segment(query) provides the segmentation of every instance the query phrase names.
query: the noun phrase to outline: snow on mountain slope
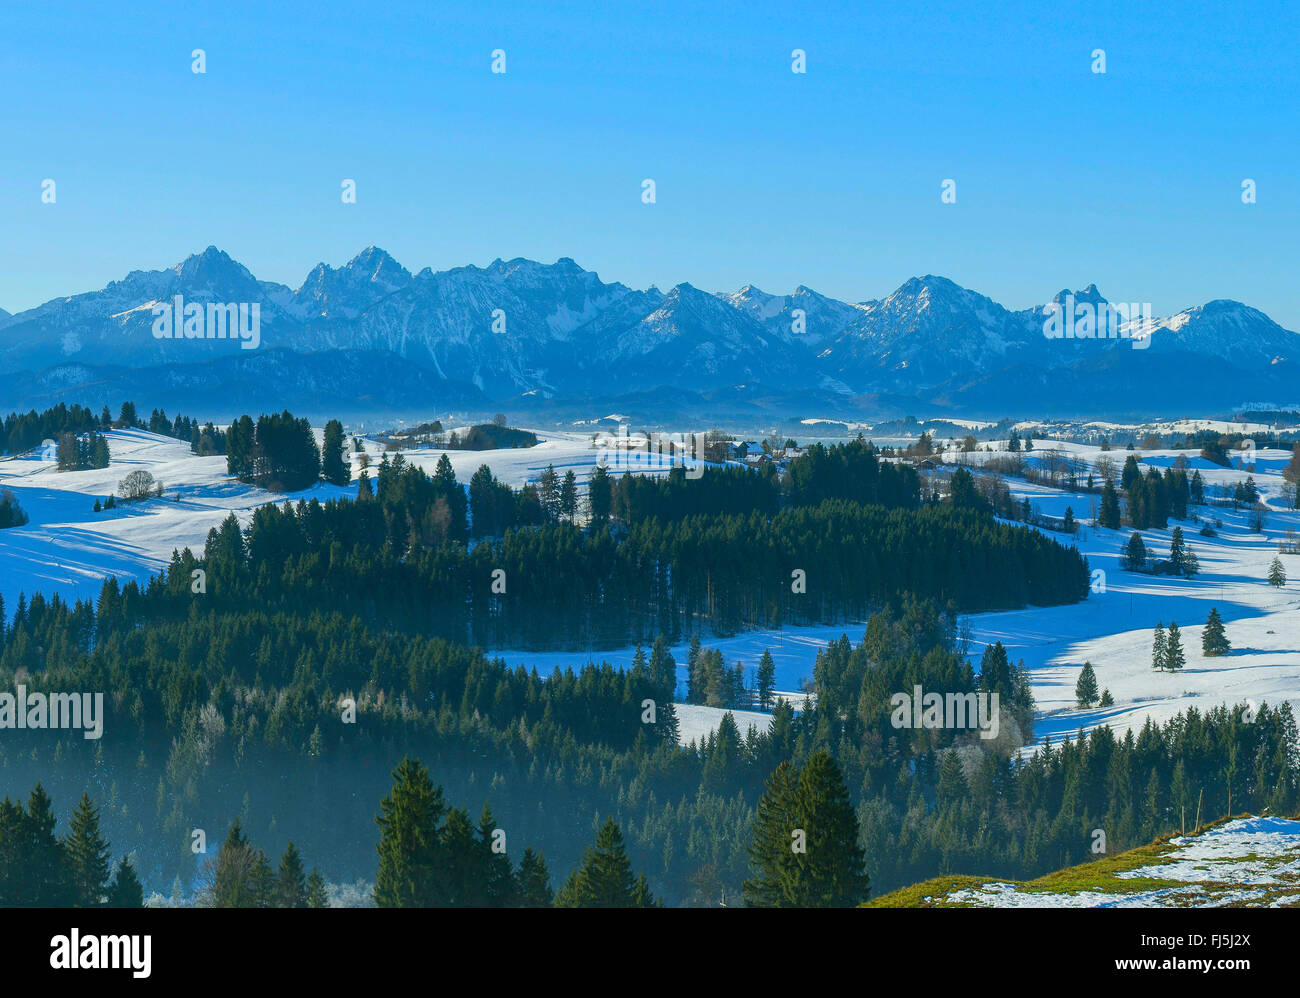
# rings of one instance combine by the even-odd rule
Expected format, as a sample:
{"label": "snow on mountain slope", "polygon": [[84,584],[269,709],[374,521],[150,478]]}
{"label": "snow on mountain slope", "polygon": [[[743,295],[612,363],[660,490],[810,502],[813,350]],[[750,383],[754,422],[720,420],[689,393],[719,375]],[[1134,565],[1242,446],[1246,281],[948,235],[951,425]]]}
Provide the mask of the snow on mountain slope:
{"label": "snow on mountain slope", "polygon": [[[1045,338],[1042,307],[1014,312],[941,276],[912,277],[885,299],[850,305],[801,286],[789,295],[770,295],[749,284],[733,294],[707,294],[684,282],[665,294],[606,283],[567,257],[547,265],[524,259],[413,274],[373,245],[338,269],[319,263],[296,289],[257,280],[246,268],[213,246],[164,271],[134,271],[100,291],[60,298],[0,321],[0,373],[33,375],[67,363],[81,364],[109,389],[128,371],[215,362],[244,348],[234,340],[159,340],[152,337],[153,306],[181,295],[187,303],[257,303],[261,311],[261,347],[305,356],[331,351],[385,352],[445,380],[473,385],[497,401],[539,391],[545,398],[648,391],[660,387],[716,392],[741,383],[776,387],[787,394],[767,401],[769,407],[798,407],[809,389],[828,400],[867,396],[917,400],[987,416],[1013,398],[1045,415],[1080,415],[1145,401],[1156,414],[1172,403],[1169,392],[1201,411],[1241,402],[1275,401],[1293,389],[1300,366],[1300,339],[1248,305],[1220,300],[1130,327],[1150,337],[1156,361],[1125,340]],[[1073,294],[1076,305],[1105,303],[1095,284]],[[1199,378],[1208,357],[1222,362],[1214,379]],[[30,405],[17,391],[0,403]]]}

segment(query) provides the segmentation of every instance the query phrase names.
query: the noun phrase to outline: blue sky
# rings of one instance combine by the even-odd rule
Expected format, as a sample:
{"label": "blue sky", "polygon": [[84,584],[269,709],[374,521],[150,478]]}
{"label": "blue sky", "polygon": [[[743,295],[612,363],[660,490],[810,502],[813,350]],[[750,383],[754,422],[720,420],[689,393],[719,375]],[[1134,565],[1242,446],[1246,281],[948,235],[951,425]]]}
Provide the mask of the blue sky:
{"label": "blue sky", "polygon": [[[258,3],[4,6],[0,24],[0,306],[12,311],[106,284],[133,269],[159,269],[215,243],[263,278],[297,286],[317,261],[340,265],[370,243],[384,247],[412,271],[523,256],[550,262],[563,255],[626,285],[733,290],[747,283],[781,294],[801,284],[846,300],[883,297],[912,275],[942,274],[1016,309],[1042,302],[1062,287],[1096,283],[1112,300],[1149,301],[1163,314],[1219,297],[1246,301],[1300,331],[1299,18],[1296,4],[1130,3],[878,4],[663,4],[555,3]],[[342,179],[357,181],[357,204],[340,203]],[[1258,203],[1241,204],[1242,179],[1257,181]],[[207,74],[191,73],[191,49],[206,50]],[[941,182],[956,180],[957,204],[940,204]],[[41,204],[42,179],[57,181],[57,203]],[[807,51],[807,74],[790,72],[794,48]],[[642,179],[656,180],[657,203],[641,203]],[[1107,73],[1091,73],[1092,49],[1105,49]],[[505,49],[507,73],[491,74],[491,52]]]}

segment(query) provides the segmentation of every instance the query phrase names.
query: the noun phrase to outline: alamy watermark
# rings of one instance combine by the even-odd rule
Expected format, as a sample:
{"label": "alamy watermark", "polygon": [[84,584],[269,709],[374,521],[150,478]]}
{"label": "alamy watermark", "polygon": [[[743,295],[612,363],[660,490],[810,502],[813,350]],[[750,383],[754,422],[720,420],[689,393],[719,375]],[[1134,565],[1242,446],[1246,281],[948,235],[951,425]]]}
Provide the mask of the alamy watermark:
{"label": "alamy watermark", "polygon": [[1076,302],[1073,295],[1067,295],[1063,304],[1055,301],[1043,307],[1047,318],[1043,324],[1044,336],[1049,339],[1131,339],[1133,349],[1144,350],[1151,345],[1150,335],[1140,336],[1136,331],[1149,323],[1153,316],[1151,303],[1102,302],[1095,305],[1088,302]]}
{"label": "alamy watermark", "polygon": [[98,740],[103,734],[103,693],[28,693],[26,685],[18,684],[14,693],[0,692],[0,729],[54,729],[83,730],[83,737],[88,740]]}
{"label": "alamy watermark", "polygon": [[941,693],[935,692],[924,693],[921,685],[915,685],[911,694],[904,692],[893,694],[890,699],[892,726],[897,729],[979,729],[981,739],[994,739],[998,736],[1000,721],[998,692]]}
{"label": "alamy watermark", "polygon": [[156,303],[151,307],[155,318],[152,328],[153,336],[158,339],[240,339],[242,349],[256,349],[260,344],[260,303],[186,303],[181,295],[176,295],[170,303]]}
{"label": "alamy watermark", "polygon": [[706,463],[706,436],[702,433],[630,433],[626,424],[620,424],[617,434],[604,431],[593,437],[593,446],[608,456],[601,459],[607,468],[623,468],[631,470],[681,466],[686,469],[685,478],[695,480],[702,477]]}

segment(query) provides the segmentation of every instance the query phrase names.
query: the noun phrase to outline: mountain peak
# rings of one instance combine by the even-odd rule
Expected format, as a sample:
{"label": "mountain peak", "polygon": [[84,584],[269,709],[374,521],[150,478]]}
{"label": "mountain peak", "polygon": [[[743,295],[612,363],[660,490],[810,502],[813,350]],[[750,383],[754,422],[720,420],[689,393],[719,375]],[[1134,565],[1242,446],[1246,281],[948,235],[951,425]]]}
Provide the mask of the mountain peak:
{"label": "mountain peak", "polygon": [[1094,283],[1090,283],[1085,289],[1072,291],[1067,288],[1061,289],[1047,304],[1063,304],[1068,296],[1073,296],[1076,305],[1083,303],[1094,305],[1104,304],[1108,302]]}
{"label": "mountain peak", "polygon": [[197,283],[232,279],[253,280],[252,274],[244,267],[223,251],[211,244],[201,252],[190,256],[173,268],[174,272],[184,280]]}

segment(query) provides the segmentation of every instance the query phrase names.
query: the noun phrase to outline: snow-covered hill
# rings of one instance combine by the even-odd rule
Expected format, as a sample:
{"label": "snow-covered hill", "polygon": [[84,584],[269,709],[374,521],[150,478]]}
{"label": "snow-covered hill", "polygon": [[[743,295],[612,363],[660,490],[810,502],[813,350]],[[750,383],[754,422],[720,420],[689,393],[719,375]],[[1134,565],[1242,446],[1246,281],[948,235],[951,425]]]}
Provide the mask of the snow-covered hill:
{"label": "snow-covered hill", "polygon": [[1290,907],[1300,905],[1300,821],[1275,817],[1244,817],[1216,824],[1196,834],[1176,836],[1162,842],[1073,867],[1024,884],[971,877],[943,877],[890,894],[870,904],[874,907],[1082,908],[1182,907],[1186,908],[1237,907]]}

